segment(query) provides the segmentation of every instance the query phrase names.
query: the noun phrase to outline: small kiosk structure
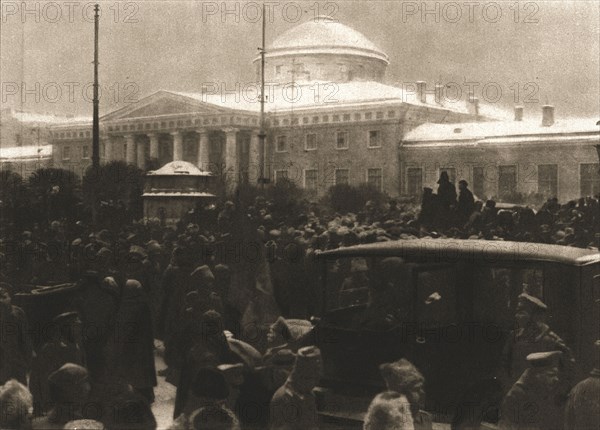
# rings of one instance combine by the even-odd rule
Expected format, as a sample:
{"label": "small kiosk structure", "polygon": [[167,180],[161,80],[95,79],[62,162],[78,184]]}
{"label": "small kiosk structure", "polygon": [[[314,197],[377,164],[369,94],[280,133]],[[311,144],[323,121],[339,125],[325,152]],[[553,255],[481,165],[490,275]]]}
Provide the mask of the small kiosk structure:
{"label": "small kiosk structure", "polygon": [[157,218],[168,224],[175,223],[192,210],[197,211],[202,208],[214,203],[215,197],[215,178],[213,174],[202,170],[191,163],[183,161],[174,161],[166,164],[158,170],[147,172],[145,180],[143,198],[144,218]]}

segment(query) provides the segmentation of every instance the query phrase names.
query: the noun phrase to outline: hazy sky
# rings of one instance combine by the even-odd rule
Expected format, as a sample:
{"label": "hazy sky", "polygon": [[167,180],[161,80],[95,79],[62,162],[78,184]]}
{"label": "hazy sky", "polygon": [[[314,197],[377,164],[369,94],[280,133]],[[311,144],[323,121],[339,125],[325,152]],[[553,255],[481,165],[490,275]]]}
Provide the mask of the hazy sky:
{"label": "hazy sky", "polygon": [[[556,118],[571,116],[600,117],[600,95],[600,1],[495,1],[426,2],[427,15],[422,1],[270,2],[270,21],[267,26],[267,43],[289,28],[314,17],[318,11],[360,31],[387,53],[390,59],[386,80],[390,84],[421,80],[459,83],[466,90],[465,82],[479,82],[476,94],[482,100],[494,100],[497,87],[503,91],[499,106],[511,110],[515,100],[525,106],[525,116],[540,116],[540,105],[547,100],[556,106]],[[195,92],[208,82],[226,82],[232,89],[234,82],[250,82],[256,77],[251,62],[260,46],[261,26],[256,14],[258,2],[225,2],[233,14],[221,15],[224,2],[196,1],[141,1],[125,2],[103,1],[100,31],[100,75],[103,92],[100,110],[103,114],[161,89]],[[91,115],[91,89],[87,86],[92,80],[93,40],[92,3],[78,1],[28,2],[26,11],[21,3],[2,0],[1,59],[2,105],[29,110],[62,114]],[[482,93],[483,84],[488,84],[488,95]]]}

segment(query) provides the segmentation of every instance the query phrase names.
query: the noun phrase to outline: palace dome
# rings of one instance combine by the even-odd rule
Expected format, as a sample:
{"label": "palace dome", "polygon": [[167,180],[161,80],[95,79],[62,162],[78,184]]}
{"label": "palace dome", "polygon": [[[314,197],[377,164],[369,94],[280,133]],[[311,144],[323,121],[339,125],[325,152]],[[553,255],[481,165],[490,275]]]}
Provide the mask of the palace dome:
{"label": "palace dome", "polygon": [[[266,49],[265,56],[266,62],[265,77],[270,82],[286,83],[291,79],[295,81],[309,81],[322,80],[332,82],[344,82],[356,80],[365,80],[381,81],[389,62],[388,56],[363,34],[326,16],[318,16],[294,27],[277,37]],[[258,76],[260,76],[260,56],[254,59]]]}
{"label": "palace dome", "polygon": [[365,36],[359,32],[326,16],[318,16],[287,31],[275,39],[267,49],[267,56],[282,55],[291,55],[301,53],[348,54],[376,58],[389,64],[388,56]]}

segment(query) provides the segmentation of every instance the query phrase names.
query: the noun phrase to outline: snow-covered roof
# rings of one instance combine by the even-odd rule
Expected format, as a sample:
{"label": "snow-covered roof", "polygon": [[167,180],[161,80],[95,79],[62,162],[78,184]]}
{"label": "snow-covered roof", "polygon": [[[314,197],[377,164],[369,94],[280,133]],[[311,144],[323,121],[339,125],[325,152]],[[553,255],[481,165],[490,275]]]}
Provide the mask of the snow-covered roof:
{"label": "snow-covered roof", "polygon": [[540,117],[540,120],[518,121],[500,121],[445,124],[435,124],[429,123],[421,125],[412,130],[405,135],[403,141],[409,142],[476,140],[493,138],[517,136],[544,136],[560,134],[587,133],[600,133],[600,126],[595,124],[599,121],[593,118],[588,119],[582,118],[557,120],[552,126],[542,126]]}
{"label": "snow-covered roof", "polygon": [[210,193],[202,192],[151,192],[153,191],[142,194],[142,197],[215,197],[215,195]]}
{"label": "snow-covered roof", "polygon": [[[446,100],[436,104],[434,93],[426,93],[426,103],[422,103],[412,89],[389,85],[374,81],[355,81],[340,83],[335,83],[324,81],[297,81],[293,86],[289,84],[266,86],[265,93],[266,97],[265,108],[266,113],[282,113],[292,111],[322,109],[344,108],[369,104],[397,104],[404,103],[425,106],[436,109],[442,109],[465,114],[470,112],[466,101],[451,102]],[[260,106],[258,91],[258,86],[240,92],[216,94],[205,93],[169,92],[223,108],[259,112]],[[509,113],[497,107],[484,104],[479,104],[479,114],[484,117],[498,119],[507,119],[511,117]]]}
{"label": "snow-covered roof", "polygon": [[166,164],[157,170],[148,172],[147,175],[156,176],[212,176],[211,172],[204,171],[200,169],[191,163],[184,161],[173,161]]}
{"label": "snow-covered roof", "polygon": [[34,159],[44,159],[52,157],[53,148],[52,145],[44,145],[42,146],[25,146],[4,148],[0,148],[0,160],[4,161]]}
{"label": "snow-covered roof", "polygon": [[53,125],[65,125],[87,123],[87,122],[91,123],[92,119],[91,117],[77,116],[79,117],[71,117],[37,113],[33,112],[13,111],[11,114],[17,121],[25,123],[31,123]]}
{"label": "snow-covered roof", "polygon": [[266,57],[286,55],[297,55],[301,53],[335,55],[339,54],[354,55],[376,58],[389,64],[388,56],[377,46],[361,33],[327,16],[317,16],[288,30],[275,39],[266,50]]}

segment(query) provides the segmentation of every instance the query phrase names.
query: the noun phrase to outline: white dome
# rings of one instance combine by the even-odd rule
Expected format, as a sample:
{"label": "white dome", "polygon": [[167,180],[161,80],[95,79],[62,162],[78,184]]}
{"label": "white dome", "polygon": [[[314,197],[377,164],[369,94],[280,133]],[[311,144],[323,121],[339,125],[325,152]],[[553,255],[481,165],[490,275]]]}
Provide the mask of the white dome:
{"label": "white dome", "polygon": [[389,64],[388,56],[379,48],[361,33],[328,17],[318,16],[287,31],[275,39],[266,50],[267,57],[307,54],[339,54],[363,56],[377,59]]}

